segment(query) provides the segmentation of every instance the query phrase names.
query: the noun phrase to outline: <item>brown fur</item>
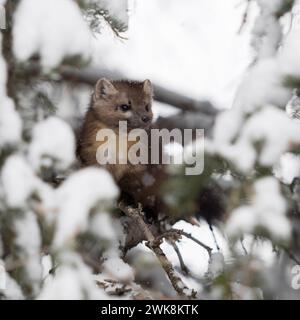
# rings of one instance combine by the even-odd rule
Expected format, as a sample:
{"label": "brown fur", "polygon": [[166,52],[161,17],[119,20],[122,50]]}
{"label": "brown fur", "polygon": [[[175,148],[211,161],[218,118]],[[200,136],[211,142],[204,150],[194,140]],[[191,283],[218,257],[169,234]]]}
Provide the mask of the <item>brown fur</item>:
{"label": "brown fur", "polygon": [[[128,130],[138,128],[148,130],[152,128],[152,87],[149,80],[142,82],[120,81],[109,81],[105,79],[100,79],[97,83],[91,100],[91,104],[85,117],[81,131],[79,135],[77,152],[83,166],[99,165],[96,159],[96,153],[99,146],[104,142],[96,141],[97,132],[101,129],[111,129],[118,133],[119,121],[127,121]],[[133,165],[129,163],[127,164],[109,164],[105,166],[112,175],[123,193],[130,197],[135,202],[140,202],[145,206],[152,207],[155,202],[155,195],[158,189],[158,178],[162,176],[161,166],[147,165]],[[130,111],[124,112],[119,108],[123,105],[130,105]],[[122,151],[122,146],[119,145],[117,140],[117,154]],[[127,141],[128,147],[126,153],[135,142]],[[148,117],[150,121],[144,122],[141,118]],[[149,184],[144,182],[150,178],[153,182]],[[150,139],[148,145],[150,146]]]}
{"label": "brown fur", "polygon": [[[120,81],[109,81],[105,79],[100,79],[97,83],[92,97],[90,106],[87,112],[80,132],[78,136],[77,155],[81,162],[82,166],[99,166],[96,157],[96,153],[99,146],[104,142],[96,141],[97,132],[101,129],[111,129],[118,133],[119,121],[127,121],[128,130],[139,128],[149,130],[153,127],[152,120],[153,116],[151,108],[153,91],[149,80],[142,82]],[[132,204],[141,203],[148,218],[156,218],[159,213],[167,213],[166,207],[161,199],[161,187],[168,177],[162,165],[133,165],[129,163],[127,164],[113,164],[105,165],[106,169],[112,174],[121,191],[121,197]],[[223,192],[217,185],[212,183],[204,187],[195,200],[198,208],[194,214],[204,217],[210,224],[215,220],[220,220],[225,211],[223,196]],[[131,117],[127,112],[122,111],[120,106],[130,104]],[[119,145],[117,140],[117,153],[124,152],[124,145]],[[127,141],[127,152],[136,142]],[[149,121],[145,122],[141,118],[145,116],[149,117]],[[148,147],[150,148],[151,144],[149,134]],[[162,145],[159,150],[162,152]]]}

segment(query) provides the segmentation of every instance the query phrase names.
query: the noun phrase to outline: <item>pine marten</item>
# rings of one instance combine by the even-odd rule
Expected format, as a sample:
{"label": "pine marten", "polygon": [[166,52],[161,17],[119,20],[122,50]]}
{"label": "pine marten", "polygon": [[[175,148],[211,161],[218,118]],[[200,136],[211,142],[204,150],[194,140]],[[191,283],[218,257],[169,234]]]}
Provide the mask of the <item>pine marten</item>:
{"label": "pine marten", "polygon": [[[77,151],[77,155],[83,166],[98,166],[97,155],[97,150],[105,141],[97,141],[97,133],[102,129],[112,129],[117,137],[119,134],[119,121],[127,121],[127,125],[128,131],[139,128],[145,130],[149,134],[151,129],[156,127],[152,124],[153,117],[152,108],[153,92],[153,88],[151,83],[148,79],[143,82],[127,81],[124,80],[112,81],[102,78],[97,82],[92,95],[90,106],[87,112],[78,138]],[[126,200],[127,203],[136,205],[141,202],[147,217],[155,218],[166,209],[160,193],[161,187],[168,178],[165,168],[162,164],[152,164],[149,158],[147,164],[140,164],[134,165],[129,162],[125,164],[105,164],[104,166],[112,175],[121,191],[121,198]],[[210,224],[213,219],[218,218],[224,213],[224,207],[218,186],[213,183],[205,187],[199,192],[199,196],[195,199],[198,209],[195,215],[204,217]],[[117,139],[116,151],[117,155],[126,156],[129,149],[138,141],[124,141]],[[151,135],[148,134],[149,137],[147,145],[149,157],[151,154]],[[161,144],[158,148],[161,155],[160,160],[162,159],[163,149]]]}
{"label": "pine marten", "polygon": [[[153,126],[152,122],[153,118],[152,108],[153,90],[151,82],[148,79],[143,82],[127,81],[124,80],[112,81],[103,78],[97,81],[91,100],[91,103],[84,120],[78,139],[77,154],[83,166],[100,165],[96,158],[98,147],[107,141],[97,141],[97,133],[102,129],[110,129],[114,131],[117,137],[116,152],[118,156],[126,156],[130,147],[138,141],[125,141],[126,149],[124,150],[122,139],[119,145],[119,121],[127,121],[127,125],[128,131],[137,128],[146,130],[147,133]],[[121,197],[126,197],[126,201],[134,204],[141,203],[146,211],[149,210],[153,211],[157,210],[157,200],[155,196],[159,189],[159,185],[162,178],[165,174],[161,165],[141,164],[134,165],[129,162],[125,164],[105,164],[104,166],[112,175],[119,187],[122,193]],[[148,141],[148,153],[150,157],[151,143],[152,142]]]}

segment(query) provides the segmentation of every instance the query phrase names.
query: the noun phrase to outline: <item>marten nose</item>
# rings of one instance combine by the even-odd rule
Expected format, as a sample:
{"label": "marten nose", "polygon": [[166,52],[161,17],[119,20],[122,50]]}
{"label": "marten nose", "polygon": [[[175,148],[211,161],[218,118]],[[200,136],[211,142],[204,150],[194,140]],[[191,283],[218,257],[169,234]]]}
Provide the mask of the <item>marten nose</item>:
{"label": "marten nose", "polygon": [[141,118],[143,122],[147,122],[151,119],[147,116],[142,116]]}

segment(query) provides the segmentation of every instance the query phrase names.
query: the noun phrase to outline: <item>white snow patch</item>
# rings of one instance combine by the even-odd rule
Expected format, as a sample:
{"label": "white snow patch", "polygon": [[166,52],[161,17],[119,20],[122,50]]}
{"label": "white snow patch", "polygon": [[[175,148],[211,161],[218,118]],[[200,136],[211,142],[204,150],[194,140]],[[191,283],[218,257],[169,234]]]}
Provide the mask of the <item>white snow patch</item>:
{"label": "white snow patch", "polygon": [[261,60],[251,68],[239,87],[234,103],[233,108],[237,108],[244,114],[248,114],[267,104],[273,104],[279,106],[285,106],[291,95],[290,91],[282,86],[283,76],[276,59],[271,58]]}
{"label": "white snow patch", "polygon": [[[252,170],[256,162],[265,167],[272,166],[278,163],[282,154],[289,151],[294,147],[300,144],[300,125],[297,121],[290,119],[284,111],[272,106],[268,106],[255,113],[245,121],[244,125],[237,140],[233,143],[222,140],[221,135],[221,123],[219,123],[218,138],[219,139],[205,144],[210,147],[210,151],[219,154],[234,163],[241,171],[246,172]],[[260,143],[259,151],[255,144]],[[232,138],[230,134],[224,139]]]}
{"label": "white snow patch", "polygon": [[114,17],[118,17],[116,18],[121,21],[123,24],[127,26],[128,24],[128,0],[99,0],[101,6],[102,6],[109,11],[109,14]]}
{"label": "white snow patch", "polygon": [[[21,141],[22,127],[22,122],[20,117],[18,113],[15,109],[13,101],[9,98],[5,97],[0,97],[0,147],[7,145],[11,145],[19,143]],[[0,72],[1,75],[1,69]]]}
{"label": "white snow patch", "polygon": [[36,53],[40,54],[42,66],[48,69],[53,68],[60,64],[65,56],[82,55],[86,58],[89,56],[91,47],[91,35],[89,29],[82,16],[80,10],[75,1],[69,0],[22,0],[17,8],[14,18],[13,29],[13,47],[15,55],[19,60],[24,61],[28,59]]}
{"label": "white snow patch", "polygon": [[111,277],[118,280],[122,282],[129,283],[133,281],[134,279],[134,270],[127,264],[121,259],[118,257],[109,257],[103,264],[104,271]]}
{"label": "white snow patch", "polygon": [[209,261],[207,275],[211,278],[215,278],[221,274],[224,270],[225,266],[225,260],[223,254],[220,252],[216,252],[211,254]]}
{"label": "white snow patch", "polygon": [[254,194],[250,205],[240,207],[234,210],[227,222],[226,230],[230,236],[234,236],[241,235],[245,233],[252,233],[259,227],[266,229],[276,240],[289,240],[291,235],[291,225],[285,214],[287,207],[285,200],[280,191],[280,187],[278,181],[272,177],[268,177],[257,180],[254,185]]}
{"label": "white snow patch", "polygon": [[0,287],[0,293],[6,298],[4,299],[13,300],[23,300],[24,298],[24,296],[20,287],[16,281],[6,272],[5,275],[5,289],[1,289]]}
{"label": "white snow patch", "polygon": [[74,253],[66,252],[61,256],[59,256],[60,263],[53,277],[48,277],[46,282],[42,289],[42,290],[37,299],[42,300],[71,300],[92,299],[99,300],[108,298],[104,292],[98,288],[91,271],[83,262],[80,256]]}
{"label": "white snow patch", "polygon": [[[7,75],[7,71],[5,62],[3,58],[2,54],[0,54],[0,148],[6,145],[10,145],[18,143],[21,139],[22,123],[21,119],[15,108],[14,104],[12,100],[6,96],[7,94],[6,89]],[[2,50],[2,35],[0,32],[0,53]]]}
{"label": "white snow patch", "polygon": [[42,269],[40,253],[41,247],[41,236],[39,227],[37,219],[33,212],[27,211],[21,217],[14,219],[14,227],[16,234],[16,244],[20,250],[19,254],[26,270],[27,276],[30,280],[34,290],[34,293],[38,291],[40,283],[42,279]]}
{"label": "white snow patch", "polygon": [[32,169],[22,156],[18,155],[11,155],[5,162],[1,174],[1,179],[8,206],[13,207],[17,207],[21,208],[25,206],[27,200],[34,192],[38,190],[39,182]]}
{"label": "white snow patch", "polygon": [[92,233],[96,236],[102,239],[104,239],[110,241],[117,241],[117,237],[115,227],[111,217],[107,212],[101,212],[96,214],[91,217],[90,226],[89,230]]}
{"label": "white snow patch", "polygon": [[99,168],[87,168],[77,172],[72,175],[56,190],[56,195],[55,195],[58,205],[57,212],[57,222],[56,233],[54,239],[54,246],[58,247],[62,245],[80,232],[86,230],[88,223],[88,217],[91,209],[95,207],[99,202],[101,200],[114,200],[118,195],[118,189],[111,176],[106,170]]}
{"label": "white snow patch", "polygon": [[276,177],[283,181],[285,183],[289,185],[293,182],[294,178],[299,177],[300,173],[300,156],[292,153],[286,153],[282,155],[278,164],[275,168],[274,172]]}
{"label": "white snow patch", "polygon": [[[54,165],[55,169],[63,170],[67,169],[75,159],[75,140],[73,132],[68,124],[60,119],[55,117],[51,117],[35,125],[33,129],[32,139],[28,153],[28,158],[34,168],[37,170],[44,166]],[[50,157],[50,163],[47,161]]]}
{"label": "white snow patch", "polygon": [[297,28],[292,28],[286,37],[282,47],[282,49],[279,53],[278,58],[278,64],[277,68],[282,70],[284,76],[288,76],[286,75],[292,76],[299,77],[300,73],[300,63],[299,59],[300,45],[299,41],[300,33],[300,29],[296,27]]}

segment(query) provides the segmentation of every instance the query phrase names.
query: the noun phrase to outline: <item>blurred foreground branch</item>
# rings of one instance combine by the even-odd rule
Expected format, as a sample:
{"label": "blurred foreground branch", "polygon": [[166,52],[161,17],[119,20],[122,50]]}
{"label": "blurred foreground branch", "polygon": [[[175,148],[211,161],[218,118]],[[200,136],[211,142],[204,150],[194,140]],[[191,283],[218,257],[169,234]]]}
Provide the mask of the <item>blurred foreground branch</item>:
{"label": "blurred foreground branch", "polygon": [[206,135],[210,136],[214,125],[215,119],[215,115],[210,115],[200,112],[187,112],[183,114],[182,113],[174,115],[167,117],[159,117],[156,121],[156,125],[160,128],[165,128],[171,130],[177,128],[181,130],[188,129],[204,129]]}

